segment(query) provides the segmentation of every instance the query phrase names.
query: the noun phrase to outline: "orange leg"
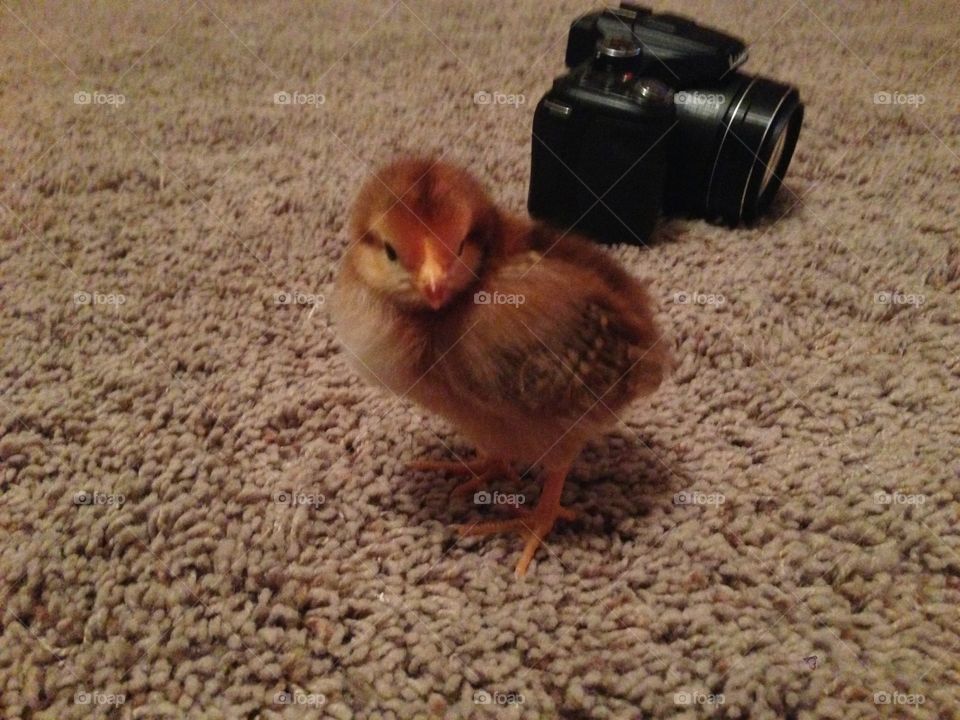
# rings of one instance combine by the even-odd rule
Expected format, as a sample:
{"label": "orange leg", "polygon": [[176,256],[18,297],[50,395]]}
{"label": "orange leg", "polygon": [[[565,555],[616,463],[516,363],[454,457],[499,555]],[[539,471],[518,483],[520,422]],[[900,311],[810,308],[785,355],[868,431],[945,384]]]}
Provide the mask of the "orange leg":
{"label": "orange leg", "polygon": [[485,486],[491,481],[500,479],[513,483],[519,483],[519,477],[506,461],[481,456],[473,460],[467,461],[437,461],[425,460],[412,462],[408,467],[414,470],[432,472],[442,472],[459,476],[472,477],[454,488],[451,493],[455,496],[465,496]]}
{"label": "orange leg", "polygon": [[533,511],[521,512],[518,517],[507,520],[482,522],[457,526],[458,532],[463,536],[483,536],[503,532],[516,532],[525,538],[526,542],[522,553],[515,570],[515,576],[519,578],[524,576],[538,548],[551,530],[557,519],[572,520],[577,516],[574,511],[561,506],[560,501],[566,473],[565,469],[561,471],[547,471],[542,492],[537,505]]}

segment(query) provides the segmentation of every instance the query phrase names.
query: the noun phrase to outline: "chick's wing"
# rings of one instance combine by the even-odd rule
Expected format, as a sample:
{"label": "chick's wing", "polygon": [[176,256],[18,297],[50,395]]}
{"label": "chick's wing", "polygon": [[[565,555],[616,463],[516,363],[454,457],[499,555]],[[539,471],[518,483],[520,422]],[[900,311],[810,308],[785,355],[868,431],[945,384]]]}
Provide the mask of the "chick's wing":
{"label": "chick's wing", "polygon": [[649,299],[644,288],[616,266],[587,252],[587,257],[558,253],[545,256],[533,252],[518,256],[489,275],[474,298],[474,305],[465,316],[467,329],[450,355],[450,368],[459,386],[492,404],[506,404],[535,416],[546,414],[576,420],[598,408],[617,410],[635,397],[655,389],[666,368],[666,349],[653,320]]}

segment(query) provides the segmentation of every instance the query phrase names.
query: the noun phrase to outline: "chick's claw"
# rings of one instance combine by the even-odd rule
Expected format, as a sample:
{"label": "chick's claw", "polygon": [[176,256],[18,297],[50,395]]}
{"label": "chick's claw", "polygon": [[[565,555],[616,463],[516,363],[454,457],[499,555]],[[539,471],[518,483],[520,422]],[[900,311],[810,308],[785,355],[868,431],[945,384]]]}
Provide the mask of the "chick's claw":
{"label": "chick's claw", "polygon": [[499,480],[512,483],[519,483],[519,477],[507,462],[485,457],[480,457],[470,461],[433,461],[429,460],[415,461],[409,465],[410,469],[419,471],[448,473],[457,476],[472,476],[470,479],[456,486],[450,493],[457,497],[462,497],[489,485],[492,481]]}

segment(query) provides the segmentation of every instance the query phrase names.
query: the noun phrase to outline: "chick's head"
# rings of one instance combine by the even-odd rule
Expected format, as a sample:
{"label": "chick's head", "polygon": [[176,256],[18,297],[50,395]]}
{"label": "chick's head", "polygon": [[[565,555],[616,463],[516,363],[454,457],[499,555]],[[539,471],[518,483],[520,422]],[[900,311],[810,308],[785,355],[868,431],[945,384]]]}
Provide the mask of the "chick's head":
{"label": "chick's head", "polygon": [[412,308],[440,310],[469,289],[479,279],[484,261],[496,239],[497,212],[484,190],[468,173],[456,167],[428,159],[404,159],[385,167],[364,185],[354,206],[350,225],[352,246],[350,256],[361,281],[399,305]]}

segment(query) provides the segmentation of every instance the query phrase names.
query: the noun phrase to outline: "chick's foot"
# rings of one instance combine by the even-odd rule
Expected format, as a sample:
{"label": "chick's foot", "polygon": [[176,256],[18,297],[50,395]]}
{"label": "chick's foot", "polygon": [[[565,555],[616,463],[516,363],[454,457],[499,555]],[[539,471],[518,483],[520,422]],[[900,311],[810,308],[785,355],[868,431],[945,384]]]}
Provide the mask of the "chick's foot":
{"label": "chick's foot", "polygon": [[529,565],[542,542],[552,529],[557,519],[572,520],[576,519],[576,512],[559,504],[564,479],[564,475],[548,475],[541,498],[533,511],[517,511],[517,517],[505,520],[479,522],[455,526],[461,536],[484,536],[506,532],[514,532],[520,534],[525,540],[525,546],[515,569],[515,577],[520,578],[525,576]]}

